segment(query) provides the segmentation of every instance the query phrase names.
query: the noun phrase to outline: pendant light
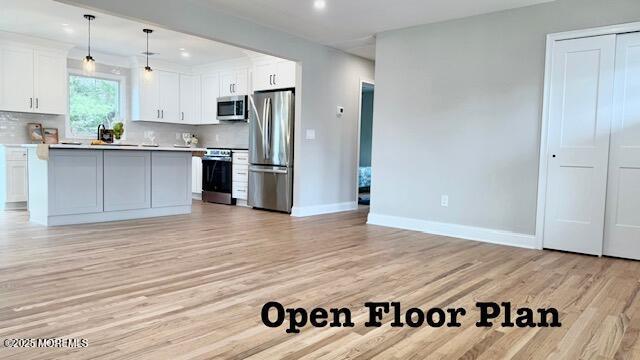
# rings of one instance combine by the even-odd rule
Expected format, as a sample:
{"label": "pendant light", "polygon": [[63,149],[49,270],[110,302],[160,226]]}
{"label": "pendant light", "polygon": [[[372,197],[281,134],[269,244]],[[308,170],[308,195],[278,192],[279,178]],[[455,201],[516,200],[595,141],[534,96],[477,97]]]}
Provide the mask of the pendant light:
{"label": "pendant light", "polygon": [[91,54],[91,21],[96,19],[94,15],[85,14],[84,17],[88,22],[88,54],[84,59],[83,57],[83,62],[82,67],[84,72],[88,74],[93,74],[95,71],[95,61]]}
{"label": "pendant light", "polygon": [[151,29],[143,29],[143,32],[146,33],[146,53],[145,51],[146,59],[146,64],[145,69],[144,67],[145,72],[149,73],[153,71],[151,67],[149,65],[149,34],[153,32],[153,30]]}

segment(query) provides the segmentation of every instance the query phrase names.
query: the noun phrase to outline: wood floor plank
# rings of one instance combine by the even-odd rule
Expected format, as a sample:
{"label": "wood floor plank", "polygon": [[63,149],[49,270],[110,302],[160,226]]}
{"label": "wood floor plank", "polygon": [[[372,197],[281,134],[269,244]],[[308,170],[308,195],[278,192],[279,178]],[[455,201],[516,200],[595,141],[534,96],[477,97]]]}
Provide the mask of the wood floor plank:
{"label": "wood floor plank", "polygon": [[[60,338],[79,337],[88,339],[89,347],[78,349],[36,349],[0,347],[1,359],[286,359],[565,359],[577,358],[632,359],[640,357],[640,262],[548,251],[537,251],[487,244],[366,224],[367,208],[345,213],[303,218],[230,206],[195,203],[192,215],[109,223],[48,228],[28,223],[26,212],[12,211],[0,213],[0,338]],[[385,317],[380,328],[363,326],[369,315],[363,304],[368,301],[399,301],[403,308],[462,307],[468,310],[460,328],[391,327],[392,316]],[[355,328],[303,328],[300,334],[286,334],[284,326],[273,329],[261,324],[260,309],[267,301],[278,301],[287,307],[351,308]],[[561,313],[562,328],[476,328],[478,301],[510,302],[516,307],[556,307]]]}

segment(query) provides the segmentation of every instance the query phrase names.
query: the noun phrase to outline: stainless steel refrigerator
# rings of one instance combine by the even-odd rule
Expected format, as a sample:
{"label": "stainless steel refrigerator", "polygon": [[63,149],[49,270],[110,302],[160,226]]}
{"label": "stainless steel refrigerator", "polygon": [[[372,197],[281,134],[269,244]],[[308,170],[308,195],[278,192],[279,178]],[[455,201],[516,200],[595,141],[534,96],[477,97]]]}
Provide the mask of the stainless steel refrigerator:
{"label": "stainless steel refrigerator", "polygon": [[258,92],[249,96],[249,122],[250,126],[249,143],[249,178],[248,205],[257,208],[286,212],[291,213],[293,192],[293,146],[294,124],[294,100],[295,96],[293,90]]}

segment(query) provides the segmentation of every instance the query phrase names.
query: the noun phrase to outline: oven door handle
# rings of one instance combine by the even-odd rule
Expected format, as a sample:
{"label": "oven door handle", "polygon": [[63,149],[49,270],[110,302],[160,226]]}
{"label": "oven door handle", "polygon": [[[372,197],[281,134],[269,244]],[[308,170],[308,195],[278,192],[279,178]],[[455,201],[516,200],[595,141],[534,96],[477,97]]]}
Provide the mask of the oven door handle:
{"label": "oven door handle", "polygon": [[283,174],[287,174],[288,172],[287,170],[273,169],[269,169],[257,168],[251,167],[253,168],[248,169],[252,172],[266,173]]}

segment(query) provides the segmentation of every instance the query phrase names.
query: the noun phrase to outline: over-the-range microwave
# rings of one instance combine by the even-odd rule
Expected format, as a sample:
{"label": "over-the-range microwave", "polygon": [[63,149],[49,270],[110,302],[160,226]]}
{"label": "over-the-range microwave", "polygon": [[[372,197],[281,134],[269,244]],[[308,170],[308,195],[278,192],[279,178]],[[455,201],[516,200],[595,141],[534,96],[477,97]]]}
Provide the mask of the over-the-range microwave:
{"label": "over-the-range microwave", "polygon": [[221,97],[217,99],[217,119],[223,121],[246,121],[248,118],[248,100],[246,95],[242,96],[237,96]]}

